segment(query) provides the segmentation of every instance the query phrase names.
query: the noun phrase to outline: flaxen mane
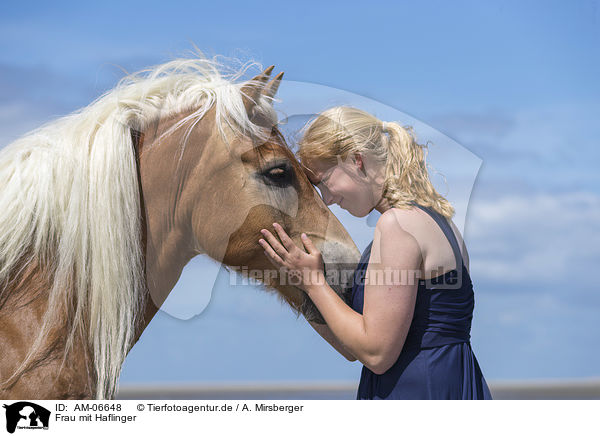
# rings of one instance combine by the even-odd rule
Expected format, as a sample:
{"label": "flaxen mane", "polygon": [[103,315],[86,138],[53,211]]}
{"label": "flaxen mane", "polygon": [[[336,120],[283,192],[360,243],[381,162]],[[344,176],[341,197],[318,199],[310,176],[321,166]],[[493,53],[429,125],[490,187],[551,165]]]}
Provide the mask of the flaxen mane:
{"label": "flaxen mane", "polygon": [[[215,107],[219,129],[226,125],[247,136],[263,133],[249,119],[242,99],[241,84],[234,82],[253,64],[248,63],[235,70],[221,62],[202,58],[176,60],[125,78],[113,89],[85,108],[41,127],[0,150],[0,302],[12,291],[7,287],[10,274],[30,254],[44,262],[52,275],[48,309],[35,344],[18,370],[8,379],[3,375],[5,385],[26,371],[39,352],[44,338],[59,312],[74,302],[69,318],[72,322],[67,333],[66,362],[76,336],[80,332],[92,346],[97,378],[97,399],[110,398],[114,395],[122,363],[133,342],[136,324],[143,311],[145,288],[141,240],[139,190],[130,128],[141,130],[161,118],[186,111],[192,113],[175,127],[190,130],[210,108]],[[261,99],[259,107],[273,117],[271,102]]]}

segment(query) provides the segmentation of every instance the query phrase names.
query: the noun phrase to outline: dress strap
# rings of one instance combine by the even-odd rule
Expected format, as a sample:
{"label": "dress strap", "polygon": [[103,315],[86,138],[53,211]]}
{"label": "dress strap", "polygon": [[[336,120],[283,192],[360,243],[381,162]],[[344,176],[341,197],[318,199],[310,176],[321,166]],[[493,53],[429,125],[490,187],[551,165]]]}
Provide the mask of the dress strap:
{"label": "dress strap", "polygon": [[455,258],[457,271],[462,271],[463,261],[462,255],[459,247],[457,239],[451,227],[446,219],[441,215],[437,212],[427,207],[418,204],[414,202],[412,204],[417,207],[428,213],[441,229],[445,235],[452,248]]}

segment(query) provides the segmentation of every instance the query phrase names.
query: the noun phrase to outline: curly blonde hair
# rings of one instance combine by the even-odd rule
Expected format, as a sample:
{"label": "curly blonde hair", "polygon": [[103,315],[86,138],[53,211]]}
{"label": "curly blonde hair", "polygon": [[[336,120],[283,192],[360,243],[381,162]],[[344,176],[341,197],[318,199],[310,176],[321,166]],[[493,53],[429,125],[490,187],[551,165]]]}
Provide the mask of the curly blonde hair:
{"label": "curly blonde hair", "polygon": [[409,126],[404,127],[396,122],[384,122],[372,115],[359,109],[346,106],[337,106],[326,110],[318,115],[303,128],[303,133],[296,156],[303,165],[308,166],[308,162],[315,161],[336,166],[340,158],[344,160],[355,153],[369,154],[385,166],[385,177],[382,196],[387,199],[391,206],[406,209],[411,207],[413,202],[432,209],[450,220],[455,212],[453,206],[435,190],[429,178],[425,160],[427,146],[417,143],[413,129]]}

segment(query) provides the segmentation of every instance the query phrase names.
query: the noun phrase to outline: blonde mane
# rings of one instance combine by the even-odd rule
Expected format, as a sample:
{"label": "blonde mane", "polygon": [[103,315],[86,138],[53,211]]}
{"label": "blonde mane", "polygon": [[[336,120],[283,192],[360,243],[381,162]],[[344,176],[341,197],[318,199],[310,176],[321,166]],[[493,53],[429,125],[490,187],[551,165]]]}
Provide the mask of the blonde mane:
{"label": "blonde mane", "polygon": [[[133,343],[136,327],[142,315],[145,301],[144,257],[141,249],[140,196],[131,133],[131,128],[142,131],[161,118],[188,111],[192,112],[174,127],[191,130],[210,108],[215,107],[218,130],[224,135],[224,124],[247,136],[259,136],[265,132],[249,120],[242,98],[242,83],[233,83],[256,63],[250,62],[234,68],[218,60],[201,57],[192,59],[178,59],[124,78],[117,86],[83,109],[45,125],[17,140],[0,151],[0,301],[5,301],[10,276],[27,255],[40,260],[51,272],[48,306],[39,334],[25,360],[8,380],[4,377],[3,384],[7,384],[25,372],[39,353],[44,339],[61,311],[70,308],[65,361],[78,333],[88,340],[93,353],[96,378],[96,399],[114,397],[122,363]],[[263,97],[256,107],[276,120],[269,98]]]}

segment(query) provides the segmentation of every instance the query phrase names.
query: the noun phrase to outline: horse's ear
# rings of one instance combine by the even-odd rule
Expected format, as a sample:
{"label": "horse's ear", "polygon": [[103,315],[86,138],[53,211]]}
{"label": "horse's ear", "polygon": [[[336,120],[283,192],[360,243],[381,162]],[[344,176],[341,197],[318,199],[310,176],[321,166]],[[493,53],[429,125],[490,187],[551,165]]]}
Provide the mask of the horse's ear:
{"label": "horse's ear", "polygon": [[275,65],[271,65],[271,66],[264,70],[264,72],[256,76],[241,88],[243,102],[246,109],[249,114],[252,110],[257,103],[263,91],[272,71],[273,71]]}
{"label": "horse's ear", "polygon": [[266,85],[263,91],[263,95],[268,96],[266,97],[272,98],[274,97],[281,83],[282,78],[284,74],[284,72],[280,72],[275,78]]}
{"label": "horse's ear", "polygon": [[143,146],[144,138],[144,134],[141,132],[133,128],[130,129],[131,133],[132,142],[136,158],[139,158]]}

